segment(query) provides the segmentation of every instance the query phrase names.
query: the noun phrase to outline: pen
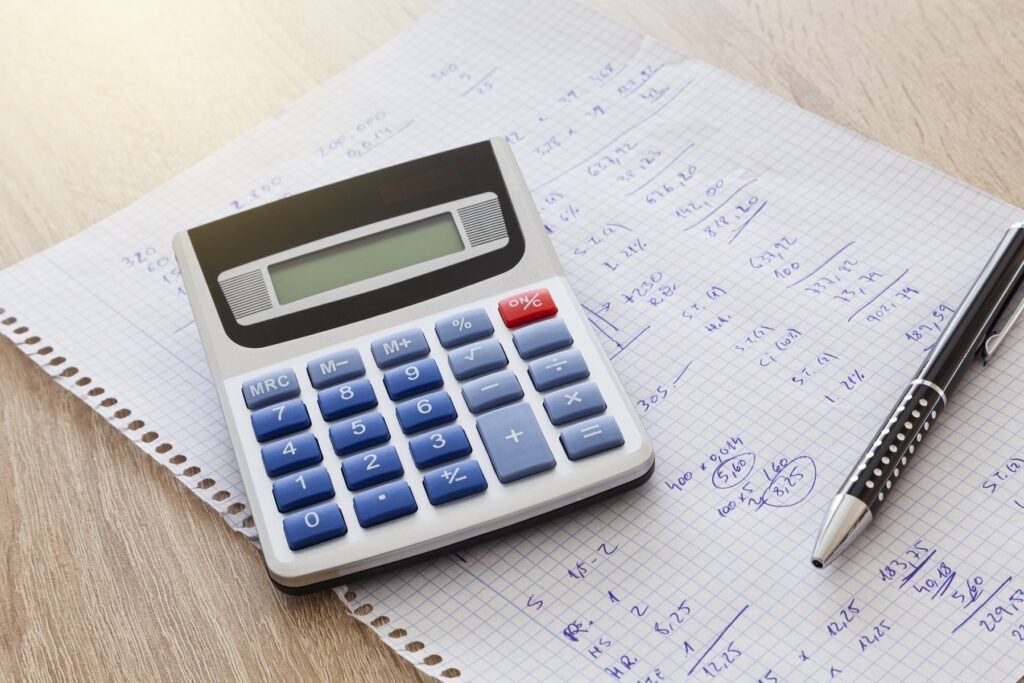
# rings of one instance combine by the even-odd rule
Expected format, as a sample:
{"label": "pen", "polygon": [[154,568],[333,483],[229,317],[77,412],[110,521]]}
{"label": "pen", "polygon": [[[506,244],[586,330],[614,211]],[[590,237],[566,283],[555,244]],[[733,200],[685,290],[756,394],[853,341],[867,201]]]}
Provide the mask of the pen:
{"label": "pen", "polygon": [[971,360],[979,356],[985,361],[992,357],[1024,310],[1024,287],[1020,286],[1024,276],[1024,222],[1019,222],[1008,230],[947,327],[885,421],[833,500],[812,552],[812,564],[819,569],[826,566],[868,525],[919,447],[923,437],[945,407],[948,395],[953,391]]}

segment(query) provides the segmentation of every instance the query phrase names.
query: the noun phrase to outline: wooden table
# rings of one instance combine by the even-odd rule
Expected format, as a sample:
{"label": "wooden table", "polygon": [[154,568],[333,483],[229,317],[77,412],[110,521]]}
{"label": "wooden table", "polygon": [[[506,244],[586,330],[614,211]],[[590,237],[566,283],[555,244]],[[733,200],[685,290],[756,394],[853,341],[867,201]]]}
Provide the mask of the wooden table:
{"label": "wooden table", "polygon": [[[257,551],[171,476],[5,341],[0,344],[0,376],[4,383],[0,414],[0,544],[6,556],[0,586],[0,679],[224,679],[357,680],[426,679],[345,612],[333,594],[286,598],[268,584]],[[244,0],[147,0],[143,2],[47,0],[2,4],[0,25],[0,266],[10,265],[100,220],[201,159],[409,26],[433,4],[430,0],[255,3]],[[603,13],[1017,205],[1024,205],[1024,5],[1018,0],[701,0],[652,2],[591,0]]]}

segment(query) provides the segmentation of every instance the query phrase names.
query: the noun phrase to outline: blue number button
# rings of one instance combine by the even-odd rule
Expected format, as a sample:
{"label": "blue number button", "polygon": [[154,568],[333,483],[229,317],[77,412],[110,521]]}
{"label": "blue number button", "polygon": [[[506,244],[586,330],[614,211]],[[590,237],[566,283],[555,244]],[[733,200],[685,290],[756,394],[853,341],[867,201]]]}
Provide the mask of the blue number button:
{"label": "blue number button", "polygon": [[313,434],[308,432],[294,437],[280,440],[262,447],[261,452],[263,462],[268,476],[275,477],[299,469],[311,466],[321,462],[322,456],[320,448],[316,439]]}
{"label": "blue number button", "polygon": [[365,379],[358,380],[320,391],[318,395],[318,402],[322,414],[325,420],[333,420],[367,410],[376,406],[378,402],[369,381]]}
{"label": "blue number button", "polygon": [[556,462],[529,404],[519,403],[493,411],[479,418],[477,422],[477,427],[498,478],[502,483],[507,483],[553,468]]}
{"label": "blue number button", "polygon": [[502,371],[475,380],[464,385],[462,391],[464,399],[471,412],[476,414],[519,399],[524,396],[521,386],[512,371]]}
{"label": "blue number button", "polygon": [[559,425],[593,415],[602,412],[606,409],[606,404],[596,384],[591,382],[566,387],[546,395],[543,403],[552,425]]}
{"label": "blue number button", "polygon": [[365,373],[365,368],[357,349],[345,349],[314,359],[307,364],[307,373],[314,388],[320,389],[341,382],[361,376]]}
{"label": "blue number button", "polygon": [[609,416],[604,416],[571,426],[561,432],[560,440],[567,455],[570,460],[577,460],[621,446],[624,442],[623,436],[613,417]]}
{"label": "blue number button", "polygon": [[550,319],[542,322],[535,323],[515,331],[513,335],[513,341],[520,356],[524,359],[528,359],[567,347],[573,343],[573,339],[564,322],[559,319]]}
{"label": "blue number button", "polygon": [[290,370],[279,370],[243,383],[242,390],[246,405],[251,411],[299,395],[300,389],[294,372]]}
{"label": "blue number button", "polygon": [[371,344],[371,352],[379,368],[385,368],[416,359],[428,354],[429,348],[422,332],[417,329],[410,329],[375,340]]}
{"label": "blue number button", "polygon": [[579,350],[570,350],[545,357],[530,363],[528,367],[528,371],[532,381],[538,391],[544,391],[576,381],[587,378],[589,374],[589,370]]}
{"label": "blue number button", "polygon": [[457,425],[452,425],[438,430],[415,437],[409,440],[409,448],[413,459],[417,467],[422,469],[440,464],[468,455],[472,452],[472,448],[463,429]]}
{"label": "blue number button", "polygon": [[342,470],[348,489],[352,491],[362,489],[401,476],[404,471],[395,447],[391,446],[386,446],[380,448],[346,457],[342,462]]}
{"label": "blue number button", "polygon": [[334,497],[334,489],[326,469],[321,467],[301,471],[274,481],[273,486],[273,492],[277,506],[280,512],[288,512]]}
{"label": "blue number button", "polygon": [[403,432],[409,434],[453,421],[456,417],[456,412],[451,399],[445,391],[438,391],[397,405],[396,410],[399,422]]}
{"label": "blue number button", "polygon": [[450,348],[483,338],[493,334],[493,327],[484,309],[475,309],[464,311],[440,320],[435,323],[435,330],[441,345],[445,348]]}
{"label": "blue number button", "polygon": [[508,363],[506,355],[499,342],[495,340],[488,340],[482,342],[471,344],[455,350],[448,354],[449,364],[455,377],[459,380],[463,380],[506,367]]}
{"label": "blue number button", "polygon": [[329,426],[329,435],[333,446],[337,455],[343,455],[388,441],[390,437],[390,433],[384,420],[380,413],[374,413],[360,417],[349,419]]}
{"label": "blue number button", "polygon": [[402,480],[374,488],[353,497],[353,506],[360,525],[365,528],[377,525],[416,512],[418,508],[409,485]]}
{"label": "blue number button", "polygon": [[257,440],[263,442],[298,431],[309,428],[311,424],[309,416],[305,406],[300,399],[294,399],[287,402],[261,409],[251,414],[251,421]]}
{"label": "blue number button", "polygon": [[443,380],[436,362],[430,358],[384,372],[384,382],[390,397],[394,400],[406,398],[442,386]]}
{"label": "blue number button", "polygon": [[431,503],[436,506],[466,497],[486,490],[487,483],[479,465],[475,460],[467,460],[425,473],[423,481],[425,490]]}
{"label": "blue number button", "polygon": [[284,532],[290,549],[295,551],[339,537],[344,536],[347,532],[347,528],[338,506],[332,503],[328,503],[284,518],[283,522]]}

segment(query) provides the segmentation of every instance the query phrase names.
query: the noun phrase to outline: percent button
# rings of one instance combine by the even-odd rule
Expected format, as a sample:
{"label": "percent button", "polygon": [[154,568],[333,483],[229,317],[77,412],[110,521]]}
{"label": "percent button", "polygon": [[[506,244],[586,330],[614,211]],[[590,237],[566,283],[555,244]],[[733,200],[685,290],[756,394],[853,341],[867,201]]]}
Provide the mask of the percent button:
{"label": "percent button", "polygon": [[451,348],[493,335],[493,327],[484,309],[479,309],[466,310],[444,318],[435,323],[435,331],[441,344],[445,348]]}

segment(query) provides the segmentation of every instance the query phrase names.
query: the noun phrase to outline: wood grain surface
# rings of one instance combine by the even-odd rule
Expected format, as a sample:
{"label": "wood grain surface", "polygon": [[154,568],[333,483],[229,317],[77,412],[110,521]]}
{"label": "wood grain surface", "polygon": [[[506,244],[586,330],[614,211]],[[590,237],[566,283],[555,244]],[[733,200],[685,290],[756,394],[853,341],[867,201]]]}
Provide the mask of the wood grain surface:
{"label": "wood grain surface", "polygon": [[[0,680],[426,680],[350,616],[331,593],[299,598],[281,596],[267,581],[257,551],[168,473],[5,341],[0,342],[0,436],[0,540],[5,562],[0,578]],[[242,0],[42,1],[6,0],[0,7],[0,267],[12,264],[99,221],[209,154],[405,29],[434,4],[429,0],[394,1],[250,2]],[[679,49],[1020,206],[1024,203],[1024,6],[1019,0],[690,0],[671,2],[591,0],[599,10]]]}

